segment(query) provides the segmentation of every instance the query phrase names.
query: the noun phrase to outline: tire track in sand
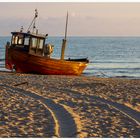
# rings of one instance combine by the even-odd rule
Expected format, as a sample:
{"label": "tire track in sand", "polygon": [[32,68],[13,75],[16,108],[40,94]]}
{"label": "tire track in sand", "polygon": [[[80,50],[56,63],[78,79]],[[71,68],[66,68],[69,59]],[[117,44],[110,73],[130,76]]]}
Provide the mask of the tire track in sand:
{"label": "tire track in sand", "polygon": [[77,128],[74,120],[70,113],[61,105],[57,103],[56,104],[53,100],[46,98],[45,98],[35,93],[18,88],[13,87],[11,86],[0,84],[0,86],[4,88],[10,92],[20,94],[27,96],[29,96],[37,100],[45,105],[46,107],[51,113],[53,117],[56,124],[56,136],[59,137],[67,138],[70,137],[77,137]]}
{"label": "tire track in sand", "polygon": [[100,97],[92,95],[86,95],[88,94],[82,95],[84,94],[79,91],[76,91],[68,89],[64,89],[63,91],[61,88],[62,91],[68,93],[66,94],[70,94],[73,93],[75,97],[76,95],[78,99],[78,96],[82,96],[86,98],[87,98],[87,97],[91,99],[91,101],[97,100],[103,103],[107,104],[111,106],[115,109],[119,111],[126,116],[137,123],[139,126],[140,124],[140,112],[134,110],[122,104],[115,102],[110,101]]}

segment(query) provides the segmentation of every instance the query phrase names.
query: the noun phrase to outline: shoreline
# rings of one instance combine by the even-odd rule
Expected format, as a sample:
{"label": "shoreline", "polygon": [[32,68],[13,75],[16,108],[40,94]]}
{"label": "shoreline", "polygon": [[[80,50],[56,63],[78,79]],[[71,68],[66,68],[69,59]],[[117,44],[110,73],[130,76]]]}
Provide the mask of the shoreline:
{"label": "shoreline", "polygon": [[[107,78],[116,79],[122,79],[135,80],[140,80],[140,77],[128,76],[116,76],[112,77],[106,76],[101,77],[103,76],[97,76],[84,73],[79,76],[87,77],[100,78],[104,78],[102,79],[106,78],[109,79]],[[11,74],[9,73],[17,74],[21,74],[19,73],[13,72],[9,70],[0,70],[0,73],[8,73]],[[30,75],[32,73],[24,73],[22,74],[26,74]],[[36,75],[43,75],[41,74],[33,74]],[[57,74],[56,76],[58,76]],[[67,76],[66,74],[65,76]],[[4,67],[4,69],[5,69],[5,68]],[[61,75],[60,74],[60,76],[61,76]]]}
{"label": "shoreline", "polygon": [[[83,73],[84,74],[79,75],[81,76],[76,76],[77,77],[83,77],[92,78],[107,79],[119,79],[134,80],[140,80],[140,77],[133,77],[129,76],[131,77],[127,76],[113,76],[115,77],[104,76],[104,77],[92,75],[87,75]],[[0,70],[0,75],[1,73],[10,74],[18,74],[16,75],[20,74],[19,75],[22,73],[18,73],[14,71],[13,72],[9,70],[5,71],[6,70]],[[27,73],[23,73],[21,74],[30,75],[38,75],[38,76],[43,74],[35,74]],[[75,77],[75,75],[52,75],[55,76],[61,76],[59,77],[64,76],[68,76],[73,77],[74,76]],[[46,75],[49,76],[53,76],[51,75]]]}
{"label": "shoreline", "polygon": [[[139,118],[140,116],[140,97],[139,93],[140,89],[140,79],[111,78],[102,78],[91,76],[68,76],[46,75],[24,74],[5,72],[0,72],[0,81],[1,97],[4,98],[5,96],[5,100],[0,99],[3,104],[3,112],[9,110],[9,106],[12,104],[10,101],[8,107],[6,104],[6,99],[12,100],[13,102],[17,101],[20,107],[21,104],[19,100],[22,96],[22,100],[24,100],[23,94],[27,94],[25,99],[31,99],[35,102],[34,109],[39,120],[37,121],[38,123],[35,128],[32,123],[32,130],[38,132],[33,136],[46,137],[56,137],[55,132],[55,126],[57,126],[57,129],[61,127],[61,122],[60,117],[63,123],[66,118],[57,116],[51,109],[55,116],[56,121],[52,120],[50,122],[53,128],[52,128],[47,124],[49,120],[44,120],[47,122],[42,125],[42,130],[36,131],[37,127],[39,127],[42,122],[38,117],[42,117],[38,115],[41,110],[37,110],[37,102],[36,98],[33,98],[36,95],[40,96],[43,100],[39,100],[42,105],[42,101],[48,99],[53,103],[65,109],[66,112],[69,112],[69,117],[74,119],[72,126],[76,125],[77,131],[76,137],[82,138],[91,137],[102,137],[106,138],[113,137],[111,138],[119,137],[117,138],[124,137],[133,138],[140,137],[139,131],[140,127],[140,121],[135,121],[136,116],[131,115],[132,111],[136,113]],[[6,136],[11,138],[14,134],[12,129],[16,127],[17,131],[21,129],[19,125],[13,124],[13,127],[9,126],[6,119],[3,122],[3,127],[8,130],[9,134],[6,134],[0,135],[0,137]],[[28,131],[27,132],[28,124],[21,123],[24,129],[18,136],[23,137],[30,137],[32,133]],[[21,92],[16,96],[19,98],[12,98],[16,95],[6,88],[3,90],[2,85],[11,87],[15,92],[19,90]],[[45,135],[45,129],[52,131],[50,135]],[[22,113],[17,114],[18,118],[18,114],[24,121],[29,117],[22,118]],[[22,111],[27,115],[27,107],[26,110],[23,106]],[[131,110],[130,111],[122,110],[124,106]],[[33,97],[29,97],[30,93],[35,95]],[[13,119],[9,120],[10,124],[14,121]],[[15,111],[11,108],[10,108],[11,112]],[[16,108],[16,110],[20,110],[22,108]],[[42,116],[46,116],[42,111]],[[53,118],[51,114],[49,118]],[[113,106],[116,104],[119,106]],[[31,113],[33,111],[29,109]],[[36,118],[33,120],[36,121]],[[60,132],[59,130],[56,131]]]}

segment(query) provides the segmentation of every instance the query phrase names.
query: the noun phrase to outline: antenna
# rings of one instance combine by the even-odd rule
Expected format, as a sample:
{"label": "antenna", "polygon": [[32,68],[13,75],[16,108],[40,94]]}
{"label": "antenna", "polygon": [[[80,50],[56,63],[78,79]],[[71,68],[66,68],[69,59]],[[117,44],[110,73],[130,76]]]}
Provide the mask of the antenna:
{"label": "antenna", "polygon": [[35,10],[35,15],[29,27],[28,28],[27,32],[30,32],[31,26],[33,27],[33,33],[36,28],[36,19],[38,16],[38,12],[36,8]]}
{"label": "antenna", "polygon": [[20,32],[23,32],[23,26],[21,26]]}

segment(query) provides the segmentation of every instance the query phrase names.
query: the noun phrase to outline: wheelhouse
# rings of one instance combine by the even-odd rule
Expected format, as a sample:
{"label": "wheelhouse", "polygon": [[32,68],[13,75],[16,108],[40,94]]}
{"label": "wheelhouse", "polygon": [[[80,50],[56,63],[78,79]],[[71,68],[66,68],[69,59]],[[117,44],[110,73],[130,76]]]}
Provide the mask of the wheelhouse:
{"label": "wheelhouse", "polygon": [[43,51],[44,49],[46,36],[37,34],[30,33],[16,32],[12,32],[11,46],[16,48],[18,49],[22,49],[20,50],[25,51],[29,53],[39,55],[43,55]]}

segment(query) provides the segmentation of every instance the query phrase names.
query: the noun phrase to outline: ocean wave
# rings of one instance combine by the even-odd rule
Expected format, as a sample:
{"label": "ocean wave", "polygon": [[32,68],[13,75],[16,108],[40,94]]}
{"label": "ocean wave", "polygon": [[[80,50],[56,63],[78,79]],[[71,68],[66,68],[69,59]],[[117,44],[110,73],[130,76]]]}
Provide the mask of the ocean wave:
{"label": "ocean wave", "polygon": [[107,74],[109,73],[97,72],[93,73],[89,72],[84,72],[83,75],[88,76],[93,76],[103,78],[119,78],[132,79],[140,79],[140,76],[136,76],[122,75],[118,76],[112,75]]}
{"label": "ocean wave", "polygon": [[109,64],[110,63],[116,64],[119,63],[117,64],[122,63],[126,64],[126,63],[130,64],[133,63],[131,64],[135,63],[138,64],[136,63],[140,63],[140,61],[136,62],[130,61],[126,62],[128,61],[98,61],[90,60],[92,61],[88,61],[92,64],[97,63],[101,64],[99,63],[105,63]]}
{"label": "ocean wave", "polygon": [[0,61],[5,61],[5,58],[0,58]]}
{"label": "ocean wave", "polygon": [[140,70],[140,67],[134,68],[120,68],[122,67],[118,68],[109,68],[99,67],[101,68],[94,67],[90,67],[88,68],[87,66],[86,70],[128,70],[126,71],[131,70]]}

